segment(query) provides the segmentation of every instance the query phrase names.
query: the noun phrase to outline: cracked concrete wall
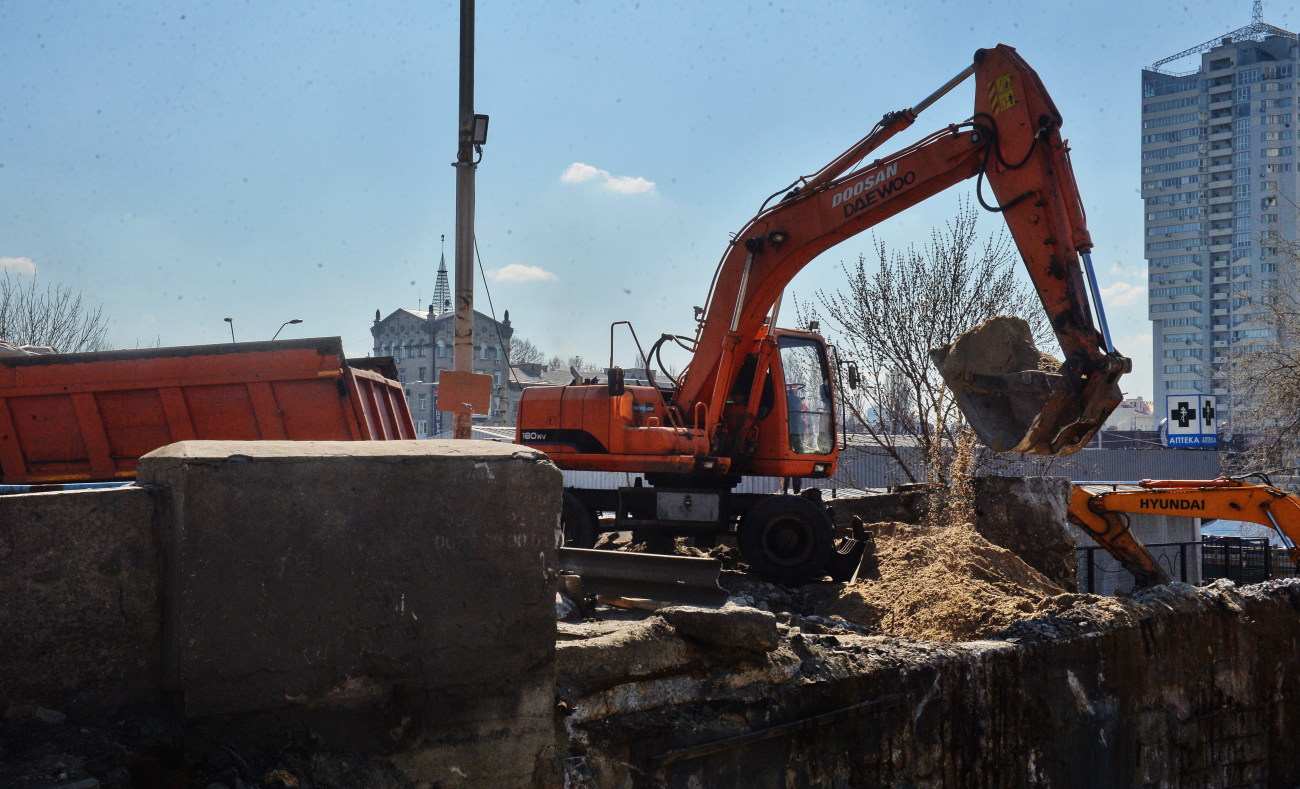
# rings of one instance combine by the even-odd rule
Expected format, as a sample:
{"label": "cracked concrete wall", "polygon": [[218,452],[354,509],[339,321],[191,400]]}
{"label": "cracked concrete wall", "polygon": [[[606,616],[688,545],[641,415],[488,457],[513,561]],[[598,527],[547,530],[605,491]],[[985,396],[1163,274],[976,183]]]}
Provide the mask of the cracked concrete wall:
{"label": "cracked concrete wall", "polygon": [[372,711],[374,728],[392,733],[390,756],[412,780],[437,782],[442,787],[518,786],[530,780],[538,754],[550,744],[554,685],[554,559],[562,476],[542,453],[508,444],[465,441],[313,442],[191,442],[173,444],[141,458],[140,483],[162,485],[168,575],[164,583],[163,687],[191,718],[299,706],[313,710]]}
{"label": "cracked concrete wall", "polygon": [[8,705],[42,705],[65,709],[93,709],[149,702],[156,698],[160,655],[160,555],[152,524],[153,503],[147,491],[137,488],[0,495],[0,709]]}
{"label": "cracked concrete wall", "polygon": [[195,442],[172,444],[140,459],[138,488],[0,497],[0,710],[21,704],[93,712],[165,698],[185,716],[192,734],[218,732],[220,743],[283,741],[287,730],[310,730],[323,747],[389,761],[412,781],[443,787],[514,787],[530,784],[539,757],[553,745],[555,545],[563,477],[541,452],[506,444],[473,441],[305,442]]}
{"label": "cracked concrete wall", "polygon": [[[1017,624],[1001,640],[944,644],[872,637],[791,634],[765,657],[712,670],[703,651],[676,660],[681,669],[590,688],[568,703],[572,753],[566,765],[568,785],[587,787],[745,786],[753,789],[849,786],[1056,787],[1095,786],[1292,786],[1300,780],[1294,754],[1300,742],[1300,665],[1293,659],[1300,642],[1300,580],[1237,588],[1223,583],[1207,588],[1161,587],[1104,608],[1079,596],[1065,595],[1055,613]],[[609,697],[650,701],[643,709],[603,715]]]}

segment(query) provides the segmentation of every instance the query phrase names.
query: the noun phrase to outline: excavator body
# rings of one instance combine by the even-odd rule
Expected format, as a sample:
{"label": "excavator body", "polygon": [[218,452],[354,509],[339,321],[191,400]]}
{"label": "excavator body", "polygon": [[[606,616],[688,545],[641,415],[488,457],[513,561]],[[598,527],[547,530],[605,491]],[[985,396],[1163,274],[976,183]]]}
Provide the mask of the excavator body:
{"label": "excavator body", "polygon": [[[545,451],[563,469],[640,473],[638,484],[612,497],[606,492],[571,488],[566,494],[566,523],[581,522],[570,531],[587,539],[599,512],[615,512],[615,530],[661,528],[672,534],[735,534],[752,566],[775,580],[792,581],[824,573],[833,534],[825,507],[806,495],[803,504],[726,494],[745,474],[800,480],[830,476],[837,460],[835,399],[824,340],[813,332],[779,329],[777,321],[783,291],[798,272],[825,250],[967,179],[976,178],[981,203],[1004,217],[1065,357],[1043,367],[1036,348],[1007,348],[995,335],[978,332],[935,354],[940,371],[977,434],[994,450],[1059,455],[1083,447],[1122,398],[1117,381],[1132,365],[1110,346],[1108,333],[1094,319],[1081,265],[1092,245],[1055,106],[1032,69],[1007,45],[978,51],[971,65],[915,107],[886,114],[871,132],[814,174],[802,177],[782,199],[767,202],[727,246],[692,338],[664,335],[642,360],[647,369],[667,338],[686,346],[692,357],[681,375],[661,385],[627,386],[612,357],[606,381],[576,379],[569,386],[529,388],[520,399],[516,441]],[[973,74],[976,85],[975,114],[888,156],[873,158],[878,147],[911,124],[934,101]],[[980,190],[986,180],[996,205],[986,204]]]}
{"label": "excavator body", "polygon": [[[813,478],[828,477],[839,452],[835,432],[837,418],[824,338],[813,332],[780,329],[753,341],[724,404],[723,429],[710,434],[699,427],[678,425],[671,410],[674,390],[642,385],[623,385],[614,372],[606,383],[535,388],[521,401],[518,417],[520,441],[546,452],[560,467],[578,470],[731,477],[737,475]],[[766,359],[759,376],[760,358]]]}
{"label": "excavator body", "polygon": [[1115,486],[1076,485],[1070,503],[1068,519],[1090,534],[1135,577],[1138,587],[1167,583],[1170,579],[1153,556],[1129,531],[1127,514],[1144,514],[1244,521],[1260,524],[1275,531],[1286,546],[1291,562],[1300,563],[1300,498],[1275,487],[1264,475],[1251,475],[1261,478],[1261,483],[1248,482],[1249,477],[1206,480],[1144,480],[1124,490]]}

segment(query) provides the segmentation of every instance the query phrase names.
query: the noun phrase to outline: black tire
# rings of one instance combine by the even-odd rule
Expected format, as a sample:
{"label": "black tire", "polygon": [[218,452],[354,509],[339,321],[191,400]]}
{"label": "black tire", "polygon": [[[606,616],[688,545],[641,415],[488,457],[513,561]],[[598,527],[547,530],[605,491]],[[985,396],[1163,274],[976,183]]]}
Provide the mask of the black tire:
{"label": "black tire", "polygon": [[573,492],[566,490],[563,495],[561,522],[564,537],[563,547],[592,548],[596,540],[595,518],[593,514]]}
{"label": "black tire", "polygon": [[738,536],[740,550],[754,573],[762,578],[781,583],[794,584],[823,577],[826,573],[834,546],[834,528],[825,509],[803,497],[792,495],[771,495],[754,506],[742,519]]}

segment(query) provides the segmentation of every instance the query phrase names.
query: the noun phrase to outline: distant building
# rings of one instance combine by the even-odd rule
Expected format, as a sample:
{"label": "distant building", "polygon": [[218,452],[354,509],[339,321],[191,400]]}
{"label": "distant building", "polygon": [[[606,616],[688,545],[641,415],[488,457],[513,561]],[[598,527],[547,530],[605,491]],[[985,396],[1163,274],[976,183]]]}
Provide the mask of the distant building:
{"label": "distant building", "polygon": [[[1163,411],[1167,395],[1197,393],[1216,397],[1221,421],[1232,410],[1230,367],[1234,353],[1276,335],[1260,308],[1266,285],[1275,279],[1279,242],[1297,240],[1295,200],[1300,199],[1300,157],[1296,136],[1300,97],[1300,40],[1296,34],[1261,22],[1257,3],[1254,23],[1159,61],[1142,73],[1141,187],[1145,213],[1145,252],[1149,273],[1149,317],[1153,324],[1154,402]],[[1169,65],[1196,56],[1188,71]]]}
{"label": "distant building", "polygon": [[[375,356],[390,356],[395,361],[418,437],[450,436],[452,432],[452,414],[436,409],[439,374],[454,367],[455,317],[444,253],[440,261],[433,299],[427,311],[402,308],[381,319],[378,309],[371,330]],[[474,414],[473,423],[477,425],[512,425],[515,411],[509,398],[507,353],[513,332],[507,310],[501,322],[474,310],[472,331],[474,372],[489,375],[493,378],[489,414]]]}
{"label": "distant building", "polygon": [[1105,421],[1103,428],[1109,430],[1140,431],[1155,431],[1158,426],[1158,421],[1155,417],[1154,406],[1153,402],[1137,398],[1129,398],[1122,401]]}
{"label": "distant building", "polygon": [[[422,311],[401,308],[382,318],[378,309],[371,330],[375,356],[392,356],[396,364],[418,435],[422,438],[450,434],[452,425],[450,413],[436,411],[439,374],[454,367],[455,313],[449,312]],[[490,412],[485,415],[474,414],[474,424],[505,425],[514,421],[507,384],[509,373],[506,361],[506,352],[513,334],[508,310],[500,322],[476,311],[473,315],[474,372],[490,375],[493,379]]]}

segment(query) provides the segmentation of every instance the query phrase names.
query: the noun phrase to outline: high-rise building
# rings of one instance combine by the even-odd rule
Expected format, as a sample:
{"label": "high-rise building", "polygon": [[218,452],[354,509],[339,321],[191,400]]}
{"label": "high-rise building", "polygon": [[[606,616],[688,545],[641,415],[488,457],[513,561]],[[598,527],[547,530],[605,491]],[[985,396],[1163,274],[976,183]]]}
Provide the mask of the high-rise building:
{"label": "high-rise building", "polygon": [[1274,334],[1261,310],[1263,292],[1277,265],[1277,239],[1296,240],[1296,201],[1300,199],[1300,142],[1296,138],[1300,109],[1300,43],[1296,34],[1261,22],[1257,3],[1254,23],[1159,61],[1142,73],[1141,183],[1145,214],[1145,252],[1149,275],[1149,317],[1153,323],[1154,399],[1159,413],[1168,394],[1212,394],[1218,405],[1221,424],[1233,405],[1230,374],[1233,352]]}

